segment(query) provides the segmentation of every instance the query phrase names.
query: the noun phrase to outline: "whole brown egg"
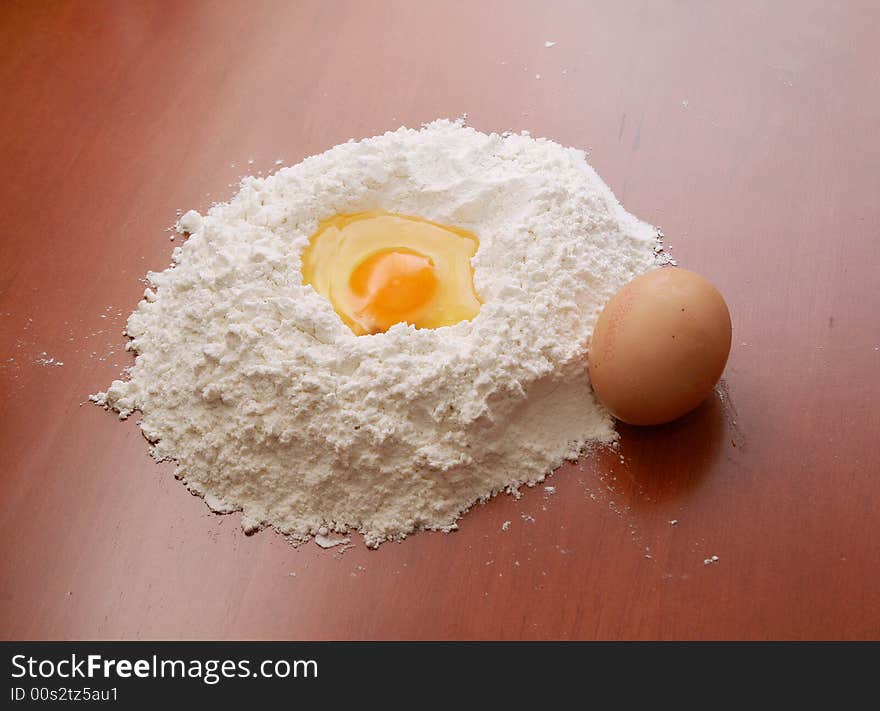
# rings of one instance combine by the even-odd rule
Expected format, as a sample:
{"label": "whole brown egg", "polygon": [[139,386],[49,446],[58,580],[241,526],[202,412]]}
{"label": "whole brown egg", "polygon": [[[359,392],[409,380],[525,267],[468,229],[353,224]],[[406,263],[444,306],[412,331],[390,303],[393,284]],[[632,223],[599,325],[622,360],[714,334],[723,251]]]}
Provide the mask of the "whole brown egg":
{"label": "whole brown egg", "polygon": [[671,421],[693,410],[707,397],[723,372],[731,346],[731,322],[727,305],[718,290],[702,276],[681,268],[665,267],[642,275],[629,282],[607,303],[596,324],[589,347],[589,374],[596,395],[615,417],[627,423],[637,425],[654,425]]}

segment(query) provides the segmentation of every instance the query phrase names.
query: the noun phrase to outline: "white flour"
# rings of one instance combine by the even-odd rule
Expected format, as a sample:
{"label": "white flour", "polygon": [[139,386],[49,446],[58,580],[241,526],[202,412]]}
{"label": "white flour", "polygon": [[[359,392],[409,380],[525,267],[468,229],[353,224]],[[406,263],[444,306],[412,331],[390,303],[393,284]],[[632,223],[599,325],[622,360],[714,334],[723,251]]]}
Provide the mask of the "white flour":
{"label": "white flour", "polygon": [[[241,510],[246,531],[269,525],[297,539],[359,530],[370,547],[420,529],[452,530],[463,511],[501,491],[536,482],[591,443],[614,440],[612,420],[593,398],[586,371],[586,348],[598,313],[608,298],[629,279],[657,265],[657,231],[625,212],[579,151],[525,135],[488,135],[443,119],[418,130],[402,129],[363,141],[346,143],[265,178],[247,177],[230,203],[216,205],[203,217],[192,211],[181,217],[180,228],[192,234],[174,253],[174,267],[148,276],[150,287],[128,323],[129,345],[138,355],[128,377],[92,398],[126,416],[138,409],[155,458],[177,460],[177,475],[215,511]],[[474,321],[429,331],[398,324],[382,335],[354,336],[323,297],[301,283],[300,255],[321,218],[373,209],[416,215],[476,232],[481,244],[473,262],[476,288],[484,303]]]}

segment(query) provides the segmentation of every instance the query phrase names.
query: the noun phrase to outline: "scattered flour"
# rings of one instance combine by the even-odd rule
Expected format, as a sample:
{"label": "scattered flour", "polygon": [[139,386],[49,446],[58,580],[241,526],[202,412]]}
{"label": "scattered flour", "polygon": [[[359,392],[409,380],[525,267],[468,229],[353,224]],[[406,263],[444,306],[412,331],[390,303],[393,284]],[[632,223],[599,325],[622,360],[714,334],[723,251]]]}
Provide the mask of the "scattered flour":
{"label": "scattered flour", "polygon": [[[176,459],[178,476],[216,511],[242,510],[242,526],[250,532],[268,524],[295,539],[342,543],[346,532],[358,530],[372,547],[420,529],[451,530],[466,509],[500,492],[535,483],[593,443],[611,443],[616,437],[610,416],[593,398],[586,372],[587,345],[600,308],[622,284],[662,262],[656,230],[627,213],[578,150],[524,134],[486,135],[455,121],[439,120],[419,130],[402,129],[358,142],[345,143],[264,178],[248,176],[229,203],[215,205],[203,216],[192,210],[181,216],[177,228],[191,236],[174,250],[172,268],[148,275],[149,289],[128,322],[129,348],[138,355],[127,376],[91,398],[127,417],[136,410],[142,413],[141,427],[156,460]],[[474,231],[481,241],[473,261],[476,288],[484,303],[476,319],[432,331],[399,324],[382,334],[355,337],[323,298],[302,282],[300,255],[321,218],[372,208],[411,214]]]}
{"label": "scattered flour", "polygon": [[35,361],[38,365],[45,366],[55,366],[59,367],[64,365],[64,362],[58,361],[53,357],[49,357],[45,351],[40,354],[40,355]]}
{"label": "scattered flour", "polygon": [[340,545],[345,545],[350,543],[350,538],[336,535],[336,536],[323,535],[318,533],[314,538],[316,544],[323,548],[331,548]]}

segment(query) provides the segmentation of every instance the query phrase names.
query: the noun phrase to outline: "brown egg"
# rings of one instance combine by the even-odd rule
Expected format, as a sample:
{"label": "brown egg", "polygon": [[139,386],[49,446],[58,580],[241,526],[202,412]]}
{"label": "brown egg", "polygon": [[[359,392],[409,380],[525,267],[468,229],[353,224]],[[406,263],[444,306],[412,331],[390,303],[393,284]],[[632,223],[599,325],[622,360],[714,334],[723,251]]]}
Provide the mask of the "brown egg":
{"label": "brown egg", "polygon": [[589,373],[595,393],[615,417],[630,424],[639,425],[661,424],[677,418],[696,408],[708,395],[723,372],[731,346],[731,324],[729,312],[721,294],[703,277],[682,268],[662,268],[635,278],[627,284],[607,303],[596,324],[589,349]]}

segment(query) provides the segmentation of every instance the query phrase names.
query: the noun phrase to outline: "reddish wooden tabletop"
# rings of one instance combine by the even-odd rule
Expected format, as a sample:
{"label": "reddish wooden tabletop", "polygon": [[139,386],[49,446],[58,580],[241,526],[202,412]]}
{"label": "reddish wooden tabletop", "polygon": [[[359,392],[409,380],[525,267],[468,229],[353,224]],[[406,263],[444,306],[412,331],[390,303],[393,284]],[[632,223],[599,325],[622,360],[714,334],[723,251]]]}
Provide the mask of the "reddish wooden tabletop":
{"label": "reddish wooden tabletop", "polygon": [[[608,2],[5,2],[0,9],[0,495],[0,636],[13,638],[880,638],[880,324],[877,274],[880,263],[879,6],[872,2]],[[143,291],[142,275],[169,265],[174,213],[229,198],[241,174],[270,171],[346,140],[462,113],[481,131],[525,130],[591,151],[591,161],[630,211],[662,227],[678,261],[712,279],[726,296],[734,321],[734,344],[725,377],[727,394],[675,425],[649,430],[622,428],[621,454],[589,455],[551,477],[557,493],[529,489],[519,501],[503,496],[469,513],[453,535],[421,534],[371,552],[360,546],[341,555],[311,545],[295,549],[271,531],[245,538],[237,516],[217,517],[172,477],[173,466],[154,464],[137,427],[83,402],[132,362],[120,331]]]}

